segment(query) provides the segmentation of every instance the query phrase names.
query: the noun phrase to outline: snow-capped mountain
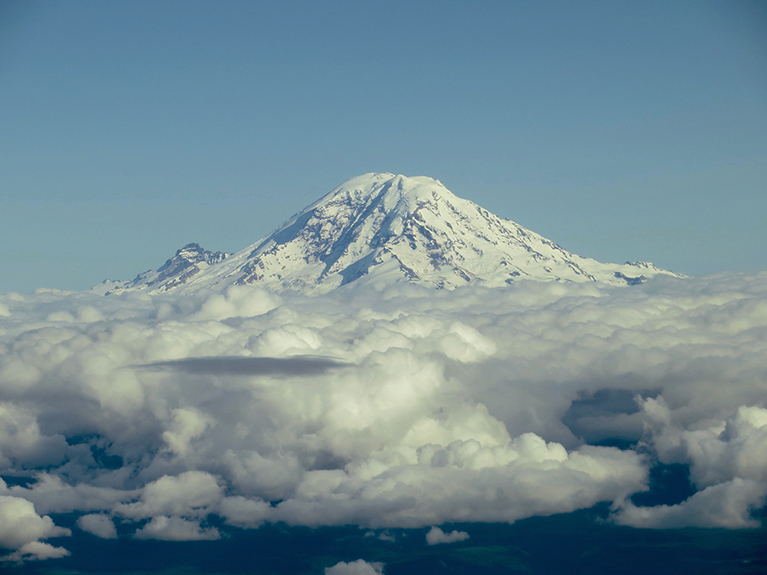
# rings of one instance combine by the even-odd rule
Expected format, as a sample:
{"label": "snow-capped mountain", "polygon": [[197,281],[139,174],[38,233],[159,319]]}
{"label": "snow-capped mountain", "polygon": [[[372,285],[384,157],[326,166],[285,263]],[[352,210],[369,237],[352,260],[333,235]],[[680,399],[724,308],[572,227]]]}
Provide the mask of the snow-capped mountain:
{"label": "snow-capped mountain", "polygon": [[261,286],[272,290],[323,293],[353,282],[409,281],[438,288],[451,288],[467,285],[500,286],[522,279],[583,282],[596,281],[619,285],[639,283],[656,274],[673,274],[647,263],[605,264],[569,253],[551,241],[509,220],[497,216],[470,201],[456,197],[438,181],[427,177],[408,177],[386,173],[371,173],[353,178],[292,217],[270,235],[234,254],[206,251],[196,244],[188,244],[156,271],[148,271],[127,282],[110,284],[108,294],[132,289],[160,292],[172,290],[188,291],[200,288],[224,288],[232,284]]}

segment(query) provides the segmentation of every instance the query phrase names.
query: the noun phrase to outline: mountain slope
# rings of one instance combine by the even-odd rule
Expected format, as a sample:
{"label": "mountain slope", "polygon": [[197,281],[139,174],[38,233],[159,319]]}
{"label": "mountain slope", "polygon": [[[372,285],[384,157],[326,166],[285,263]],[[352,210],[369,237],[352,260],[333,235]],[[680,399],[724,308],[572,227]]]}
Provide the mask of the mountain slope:
{"label": "mountain slope", "polygon": [[144,290],[151,292],[205,288],[223,288],[229,285],[256,285],[277,291],[287,290],[308,293],[323,293],[355,281],[391,281],[404,280],[440,288],[452,288],[464,285],[500,286],[522,279],[553,281],[597,281],[619,285],[639,283],[656,274],[672,274],[647,263],[605,264],[569,253],[551,241],[507,219],[498,217],[470,201],[456,197],[438,181],[425,177],[408,177],[386,173],[370,173],[351,179],[291,218],[270,235],[233,255],[205,251],[195,244],[188,245],[156,272],[145,272],[132,281],[113,286],[111,291]]}

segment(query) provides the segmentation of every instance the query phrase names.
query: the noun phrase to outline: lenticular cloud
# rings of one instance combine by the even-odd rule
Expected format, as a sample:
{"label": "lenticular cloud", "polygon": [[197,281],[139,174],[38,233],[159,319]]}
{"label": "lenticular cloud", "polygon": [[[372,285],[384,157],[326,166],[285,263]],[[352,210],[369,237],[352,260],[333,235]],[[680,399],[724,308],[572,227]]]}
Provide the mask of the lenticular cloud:
{"label": "lenticular cloud", "polygon": [[[371,287],[340,289],[321,297],[274,295],[254,288],[229,298],[213,293],[192,296],[39,292],[33,295],[0,294],[0,475],[0,512],[8,526],[27,517],[25,531],[0,532],[7,559],[60,557],[68,552],[42,540],[70,533],[54,523],[56,513],[79,513],[78,528],[97,537],[114,538],[116,523],[130,526],[133,537],[167,540],[218,539],[222,522],[208,523],[215,515],[231,528],[256,528],[268,521],[310,526],[355,524],[372,528],[436,526],[447,522],[510,522],[530,516],[563,513],[611,501],[614,522],[639,527],[721,526],[736,528],[754,526],[753,511],[765,504],[767,478],[767,273],[682,279],[658,277],[641,286],[621,288],[600,285],[521,282],[505,288],[434,291],[399,283],[380,291]],[[657,462],[688,464],[695,495],[675,506],[637,507],[629,497],[648,488],[648,470]]]}

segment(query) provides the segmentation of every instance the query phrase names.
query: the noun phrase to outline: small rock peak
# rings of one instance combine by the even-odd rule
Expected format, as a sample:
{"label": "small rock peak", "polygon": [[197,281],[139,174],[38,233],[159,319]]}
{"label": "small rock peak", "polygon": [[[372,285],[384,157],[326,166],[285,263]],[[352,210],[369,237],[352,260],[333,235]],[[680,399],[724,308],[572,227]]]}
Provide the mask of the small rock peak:
{"label": "small rock peak", "polygon": [[205,252],[205,251],[199,244],[195,243],[189,243],[180,249],[176,251],[176,256],[186,257],[192,254],[201,254]]}
{"label": "small rock peak", "polygon": [[213,252],[206,250],[196,243],[189,243],[177,251],[174,257],[167,261],[158,271],[164,271],[172,266],[180,264],[184,266],[197,264],[203,262],[210,264],[220,262],[227,258],[230,254],[226,252]]}

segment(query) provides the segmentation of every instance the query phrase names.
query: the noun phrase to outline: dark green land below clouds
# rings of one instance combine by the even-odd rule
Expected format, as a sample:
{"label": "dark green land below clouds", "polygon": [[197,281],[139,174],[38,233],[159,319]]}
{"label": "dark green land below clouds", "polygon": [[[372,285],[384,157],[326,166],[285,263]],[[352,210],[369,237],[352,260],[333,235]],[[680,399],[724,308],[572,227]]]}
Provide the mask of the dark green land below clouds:
{"label": "dark green land below clouds", "polygon": [[[703,529],[645,530],[616,526],[604,520],[610,510],[605,504],[588,510],[562,515],[526,519],[513,524],[451,524],[442,528],[446,531],[456,529],[468,532],[471,538],[462,542],[429,546],[425,539],[426,529],[367,530],[356,527],[331,527],[314,529],[281,525],[267,525],[255,530],[230,529],[217,525],[227,536],[219,541],[183,542],[144,541],[121,537],[116,540],[101,540],[79,531],[70,520],[73,536],[52,540],[53,544],[66,546],[72,554],[67,558],[3,567],[8,573],[49,575],[102,574],[203,575],[226,574],[322,574],[326,567],[359,559],[384,563],[384,575],[532,573],[537,574],[716,574],[754,574],[767,572],[767,527],[749,530]],[[56,524],[65,525],[67,516],[56,515]],[[395,541],[379,539],[382,534]]]}

